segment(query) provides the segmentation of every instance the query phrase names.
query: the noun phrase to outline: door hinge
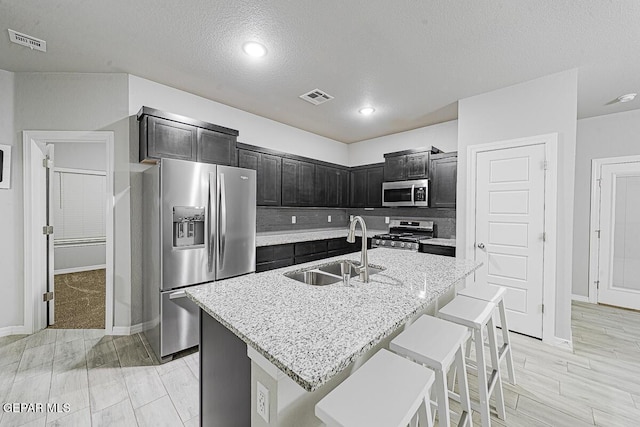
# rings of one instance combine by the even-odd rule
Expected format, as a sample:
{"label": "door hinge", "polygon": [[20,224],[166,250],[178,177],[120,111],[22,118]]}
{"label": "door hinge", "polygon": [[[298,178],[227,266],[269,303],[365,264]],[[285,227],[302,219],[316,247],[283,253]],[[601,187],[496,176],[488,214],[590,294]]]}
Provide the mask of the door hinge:
{"label": "door hinge", "polygon": [[544,162],[543,160],[543,170],[548,170],[549,163],[546,159]]}
{"label": "door hinge", "polygon": [[42,166],[45,168],[49,168],[51,166],[50,162],[50,158],[48,156],[42,159]]}
{"label": "door hinge", "polygon": [[43,226],[43,234],[46,235],[52,235],[54,232],[54,227],[49,225],[50,226]]}
{"label": "door hinge", "polygon": [[545,242],[546,242],[546,232],[543,232],[542,235],[542,241]]}
{"label": "door hinge", "polygon": [[594,282],[596,285],[597,289],[599,289],[600,280],[599,282],[599,280]]}
{"label": "door hinge", "polygon": [[52,291],[48,291],[50,292],[45,292],[43,295],[43,302],[47,302],[53,300],[54,298],[54,292]]}
{"label": "door hinge", "polygon": [[595,230],[595,231],[597,234],[597,238],[600,239],[601,230]]}
{"label": "door hinge", "polygon": [[543,315],[544,313],[544,304],[541,304],[541,308]]}

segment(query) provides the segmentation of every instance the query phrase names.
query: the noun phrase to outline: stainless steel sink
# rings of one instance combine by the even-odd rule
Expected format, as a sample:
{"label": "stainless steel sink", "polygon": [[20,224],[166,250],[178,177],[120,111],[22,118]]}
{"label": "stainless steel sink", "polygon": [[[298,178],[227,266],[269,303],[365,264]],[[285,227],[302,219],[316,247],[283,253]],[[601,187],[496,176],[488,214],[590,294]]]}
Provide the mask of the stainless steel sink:
{"label": "stainless steel sink", "polygon": [[[337,283],[342,281],[343,274],[349,274],[351,278],[358,276],[358,272],[352,266],[355,262],[343,260],[324,265],[311,267],[305,270],[287,273],[283,274],[287,277],[300,282],[316,286],[323,286]],[[369,276],[384,270],[383,268],[374,267],[369,264]]]}
{"label": "stainless steel sink", "polygon": [[323,286],[333,284],[342,281],[341,277],[333,275],[317,270],[308,270],[299,272],[285,273],[285,276],[303,283],[316,286]]}

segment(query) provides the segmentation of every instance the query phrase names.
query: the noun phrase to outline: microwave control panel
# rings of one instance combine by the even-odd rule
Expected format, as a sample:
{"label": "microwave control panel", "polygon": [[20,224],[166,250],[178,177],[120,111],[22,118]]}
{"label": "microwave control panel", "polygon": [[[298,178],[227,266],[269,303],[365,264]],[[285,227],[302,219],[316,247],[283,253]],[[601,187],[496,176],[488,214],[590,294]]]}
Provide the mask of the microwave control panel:
{"label": "microwave control panel", "polygon": [[426,200],[426,188],[424,187],[418,187],[414,188],[414,201],[417,202],[425,202]]}

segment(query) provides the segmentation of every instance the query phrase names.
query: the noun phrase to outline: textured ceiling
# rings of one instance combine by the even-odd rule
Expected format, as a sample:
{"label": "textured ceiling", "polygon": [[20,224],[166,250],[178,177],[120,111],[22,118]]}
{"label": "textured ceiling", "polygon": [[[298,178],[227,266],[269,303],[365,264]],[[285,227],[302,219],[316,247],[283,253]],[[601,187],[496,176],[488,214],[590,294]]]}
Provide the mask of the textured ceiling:
{"label": "textured ceiling", "polygon": [[[640,1],[569,0],[365,1],[240,1],[190,0],[179,2],[160,2],[149,0],[70,1],[66,0],[0,0],[0,69],[12,71],[99,72],[124,72],[143,77],[343,142],[349,143],[449,120],[457,117],[457,100],[571,68],[579,68],[578,114],[580,118],[640,108],[640,99],[624,105],[610,102],[623,93],[640,91]],[[9,42],[7,27],[47,41],[48,53],[36,52]],[[336,98],[317,107],[303,101],[298,96],[318,87]],[[248,58],[240,49],[246,40],[260,41],[268,48],[268,55],[260,59]],[[358,114],[357,109],[370,103],[378,111],[368,118]]]}

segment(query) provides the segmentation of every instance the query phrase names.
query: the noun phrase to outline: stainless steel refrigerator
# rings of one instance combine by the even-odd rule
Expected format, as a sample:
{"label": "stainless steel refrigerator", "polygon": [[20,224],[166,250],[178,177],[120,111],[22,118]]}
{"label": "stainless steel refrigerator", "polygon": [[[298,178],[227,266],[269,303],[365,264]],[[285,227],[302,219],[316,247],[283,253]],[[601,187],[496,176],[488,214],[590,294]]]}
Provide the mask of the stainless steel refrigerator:
{"label": "stainless steel refrigerator", "polygon": [[174,353],[198,345],[198,307],[186,297],[184,290],[190,286],[237,276],[255,271],[256,185],[256,171],[246,169],[162,158],[158,163],[143,172],[142,246],[143,262],[143,318],[145,335],[159,359],[168,361]]}

